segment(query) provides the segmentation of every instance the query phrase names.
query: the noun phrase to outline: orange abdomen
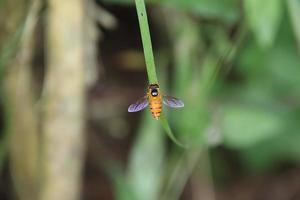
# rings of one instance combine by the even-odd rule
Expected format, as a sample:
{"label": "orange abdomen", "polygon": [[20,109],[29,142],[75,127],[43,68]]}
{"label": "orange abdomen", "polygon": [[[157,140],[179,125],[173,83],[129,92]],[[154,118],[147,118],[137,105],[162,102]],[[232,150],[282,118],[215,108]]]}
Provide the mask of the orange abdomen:
{"label": "orange abdomen", "polygon": [[160,116],[162,109],[162,104],[161,97],[160,95],[156,97],[154,97],[150,96],[149,103],[150,110],[152,114],[152,116],[156,119],[158,119]]}

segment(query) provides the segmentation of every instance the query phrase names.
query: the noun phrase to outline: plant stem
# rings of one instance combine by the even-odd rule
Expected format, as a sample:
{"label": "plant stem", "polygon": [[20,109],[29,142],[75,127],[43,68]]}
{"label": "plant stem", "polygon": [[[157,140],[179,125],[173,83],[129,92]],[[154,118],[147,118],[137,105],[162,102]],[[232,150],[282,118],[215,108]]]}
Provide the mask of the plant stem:
{"label": "plant stem", "polygon": [[[150,34],[148,23],[146,10],[144,0],[135,0],[136,8],[139,22],[143,46],[145,59],[148,78],[150,84],[154,83],[158,83],[158,81],[155,66],[153,53]],[[171,130],[168,122],[164,115],[162,114],[160,118],[160,121],[164,129],[167,133],[171,140],[179,146],[186,147],[180,143],[176,138]]]}
{"label": "plant stem", "polygon": [[143,47],[146,65],[149,83],[158,83],[155,67],[155,65],[152,47],[150,33],[149,29],[147,15],[144,0],[135,0],[136,7],[139,23],[141,34]]}

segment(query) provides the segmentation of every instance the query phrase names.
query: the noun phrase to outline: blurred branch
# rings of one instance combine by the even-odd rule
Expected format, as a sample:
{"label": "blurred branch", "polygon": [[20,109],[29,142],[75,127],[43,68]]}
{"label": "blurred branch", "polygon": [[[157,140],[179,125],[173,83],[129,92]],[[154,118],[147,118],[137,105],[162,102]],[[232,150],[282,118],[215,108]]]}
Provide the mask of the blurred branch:
{"label": "blurred branch", "polygon": [[34,108],[32,85],[31,73],[31,65],[33,54],[33,33],[37,22],[38,14],[41,5],[39,0],[35,0],[31,5],[28,15],[26,19],[21,40],[20,48],[15,59],[8,70],[5,79],[6,99],[6,107],[9,119],[9,145],[10,161],[13,179],[19,199],[32,200],[38,199],[38,161],[39,153],[38,142],[37,117]]}
{"label": "blurred branch", "polygon": [[[249,34],[249,32],[248,28],[244,25],[246,23],[243,21],[236,32],[236,33],[232,41],[229,41],[227,49],[225,49],[220,53],[220,57],[218,61],[215,75],[213,78],[214,81],[218,76],[222,78],[226,77],[229,73],[232,68],[235,57],[236,59],[237,54],[242,46],[243,43]],[[218,44],[216,42],[213,47],[214,49],[218,48]],[[224,70],[223,74],[220,70]]]}
{"label": "blurred branch", "polygon": [[199,160],[198,161],[197,165],[194,170],[193,174],[191,175],[192,193],[192,198],[190,199],[197,200],[201,199],[210,200],[215,200],[216,198],[216,193],[214,187],[212,171],[211,161],[209,153],[209,149],[207,147],[202,150],[202,154]]}
{"label": "blurred branch", "polygon": [[170,170],[171,172],[167,178],[169,179],[166,182],[166,186],[162,195],[161,200],[174,200],[179,199],[182,192],[186,183],[199,159],[202,150],[194,151],[190,149],[186,151],[178,154],[178,152],[173,151],[171,156],[170,157],[169,162],[169,166],[173,166]]}
{"label": "blurred branch", "polygon": [[[197,199],[214,200],[215,196],[212,178],[210,162],[209,157],[209,151],[207,147],[198,147],[196,148],[191,148],[185,151],[180,153],[173,149],[172,153],[168,162],[168,168],[171,172],[167,175],[166,186],[163,191],[162,195],[161,200],[174,200],[179,199],[183,191],[188,180],[191,179],[193,184],[193,199]],[[202,188],[197,188],[198,184],[202,186]]]}
{"label": "blurred branch", "polygon": [[84,30],[83,24],[84,20],[84,12],[83,7],[85,3],[81,0],[67,0],[63,1],[57,0],[49,0],[47,39],[47,62],[48,68],[46,72],[44,100],[44,121],[43,125],[44,137],[43,142],[44,146],[43,165],[44,178],[43,176],[42,194],[40,199],[45,200],[74,200],[80,198],[80,186],[81,172],[83,165],[84,143],[83,128],[84,130],[84,110],[85,88],[85,78],[83,36]]}
{"label": "blurred branch", "polygon": [[92,18],[99,22],[104,28],[108,29],[112,29],[116,27],[117,25],[117,19],[110,13],[99,5],[95,5],[97,4],[93,1],[90,1],[89,5],[88,7],[90,12],[87,14],[91,15],[91,19]]}
{"label": "blurred branch", "polygon": [[84,54],[85,58],[84,60],[86,68],[85,78],[86,83],[88,87],[93,85],[97,81],[99,73],[101,75],[103,71],[97,72],[103,68],[99,67],[98,47],[98,43],[99,37],[101,40],[101,31],[97,25],[98,21],[104,28],[111,29],[115,28],[117,24],[116,18],[104,9],[98,5],[97,5],[95,1],[91,0],[85,0],[84,3],[85,10],[84,19],[84,24],[83,24],[85,32],[84,37]]}

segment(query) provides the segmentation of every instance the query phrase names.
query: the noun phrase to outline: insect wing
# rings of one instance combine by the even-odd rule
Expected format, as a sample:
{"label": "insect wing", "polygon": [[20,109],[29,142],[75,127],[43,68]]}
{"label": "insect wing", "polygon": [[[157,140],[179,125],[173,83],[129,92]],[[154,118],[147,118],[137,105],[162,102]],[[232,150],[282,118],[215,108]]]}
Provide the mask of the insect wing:
{"label": "insect wing", "polygon": [[136,102],[132,104],[128,107],[128,112],[137,112],[147,107],[148,105],[148,101],[146,96],[140,99]]}
{"label": "insect wing", "polygon": [[179,108],[184,107],[184,103],[181,100],[174,97],[168,96],[163,96],[163,103],[168,106],[174,108]]}

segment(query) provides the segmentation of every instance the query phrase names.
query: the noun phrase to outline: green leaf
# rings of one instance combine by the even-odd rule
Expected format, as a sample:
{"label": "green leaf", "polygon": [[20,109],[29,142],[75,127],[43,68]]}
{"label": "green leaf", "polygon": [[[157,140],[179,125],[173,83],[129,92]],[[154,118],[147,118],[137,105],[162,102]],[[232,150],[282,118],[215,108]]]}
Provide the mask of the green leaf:
{"label": "green leaf", "polygon": [[261,109],[258,107],[246,105],[229,105],[224,108],[224,112],[223,116],[222,125],[224,132],[224,143],[228,146],[234,148],[245,148],[250,147],[260,142],[269,138],[273,137],[278,134],[281,127],[282,127],[281,118],[274,113]]}
{"label": "green leaf", "polygon": [[291,129],[289,128],[281,134],[269,139],[255,145],[250,148],[243,149],[241,153],[241,157],[247,170],[253,173],[261,173],[276,167],[275,163],[282,162],[300,162],[300,136],[298,131],[299,129],[299,125],[296,129]]}
{"label": "green leaf", "polygon": [[259,45],[264,48],[270,47],[273,43],[279,26],[282,15],[283,9],[282,0],[244,0],[244,6],[246,19],[250,27],[254,34]]}
{"label": "green leaf", "polygon": [[284,125],[279,134],[275,136],[261,142],[249,148],[246,148],[241,151],[241,157],[243,161],[245,166],[249,172],[256,173],[261,173],[266,171],[281,166],[279,165],[275,165],[281,162],[298,163],[300,162],[300,136],[299,132],[300,126],[299,122],[300,118],[300,109],[298,108],[286,113],[284,120],[281,121]]}
{"label": "green leaf", "polygon": [[[249,38],[240,52],[238,57],[237,70],[243,75],[243,82],[247,84],[247,88],[240,88],[244,85],[235,85],[235,87],[242,89],[241,93],[248,92],[249,90],[258,91],[268,90],[269,96],[273,98],[277,95],[277,100],[284,98],[285,95],[299,96],[300,88],[300,79],[298,74],[300,74],[300,58],[298,53],[295,39],[293,36],[292,28],[290,23],[283,23],[280,27],[276,41],[274,45],[266,51],[261,51],[263,50],[253,43],[253,38]],[[255,95],[259,98],[267,95],[267,92]],[[239,92],[237,96],[241,96]]]}

